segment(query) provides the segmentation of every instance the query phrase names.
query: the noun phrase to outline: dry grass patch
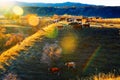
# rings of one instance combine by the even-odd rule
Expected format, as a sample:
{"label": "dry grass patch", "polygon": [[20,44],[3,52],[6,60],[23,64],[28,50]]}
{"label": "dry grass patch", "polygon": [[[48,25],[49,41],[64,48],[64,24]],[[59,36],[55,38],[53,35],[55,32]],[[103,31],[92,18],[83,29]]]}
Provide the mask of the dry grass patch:
{"label": "dry grass patch", "polygon": [[94,75],[93,78],[93,80],[120,80],[120,76],[116,76],[112,73],[107,74],[103,73],[99,73],[98,75]]}

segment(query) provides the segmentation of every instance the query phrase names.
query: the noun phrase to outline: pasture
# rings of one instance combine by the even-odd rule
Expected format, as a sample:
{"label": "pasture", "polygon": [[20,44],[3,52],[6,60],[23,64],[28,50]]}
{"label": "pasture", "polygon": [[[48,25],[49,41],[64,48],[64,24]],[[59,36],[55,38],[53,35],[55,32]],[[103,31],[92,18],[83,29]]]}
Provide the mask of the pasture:
{"label": "pasture", "polygon": [[[85,80],[90,80],[89,78],[94,75],[96,75],[100,73],[114,73],[116,77],[116,75],[120,75],[120,62],[119,64],[120,55],[119,57],[120,49],[119,51],[120,45],[120,40],[119,29],[113,28],[85,28],[81,29],[62,29],[58,31],[58,36],[54,38],[50,38],[43,36],[42,38],[38,38],[35,43],[26,50],[20,51],[19,54],[20,54],[15,61],[13,59],[11,66],[7,67],[6,66],[7,70],[5,73],[13,72],[17,74],[20,79],[25,80],[70,80],[80,80],[78,79]],[[41,59],[43,53],[43,49],[47,42],[49,44],[53,44],[55,43],[60,46],[61,46],[62,50],[63,50],[59,59],[52,59],[48,58],[44,59],[49,63],[42,63],[40,59]],[[60,75],[50,73],[48,70],[49,67],[56,67],[60,68]],[[63,64],[70,61],[74,61],[76,64],[76,68],[74,69],[69,69]],[[72,48],[69,46],[67,46],[67,48],[62,45],[62,40],[65,46],[70,44],[73,45],[73,50],[69,50]],[[68,39],[72,39],[74,38],[76,38],[72,41]],[[50,63],[50,65],[47,64]],[[65,39],[65,44],[64,42]]]}

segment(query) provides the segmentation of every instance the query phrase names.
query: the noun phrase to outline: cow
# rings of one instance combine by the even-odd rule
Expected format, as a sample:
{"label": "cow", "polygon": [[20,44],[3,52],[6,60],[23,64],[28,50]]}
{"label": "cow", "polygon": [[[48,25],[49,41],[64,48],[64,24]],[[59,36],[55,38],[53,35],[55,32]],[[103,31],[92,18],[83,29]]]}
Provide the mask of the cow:
{"label": "cow", "polygon": [[68,69],[72,68],[75,69],[76,67],[76,66],[75,62],[67,62],[66,61],[65,66],[67,66]]}
{"label": "cow", "polygon": [[73,22],[68,24],[74,28],[72,29],[82,29],[82,24],[77,22]]}
{"label": "cow", "polygon": [[84,25],[83,23],[83,27],[88,28],[90,27],[90,24],[89,23],[85,23]]}
{"label": "cow", "polygon": [[64,27],[62,26],[57,26],[58,29],[62,29]]}
{"label": "cow", "polygon": [[55,74],[57,74],[59,77],[60,73],[60,68],[56,67],[52,67],[48,69],[50,72],[50,73]]}

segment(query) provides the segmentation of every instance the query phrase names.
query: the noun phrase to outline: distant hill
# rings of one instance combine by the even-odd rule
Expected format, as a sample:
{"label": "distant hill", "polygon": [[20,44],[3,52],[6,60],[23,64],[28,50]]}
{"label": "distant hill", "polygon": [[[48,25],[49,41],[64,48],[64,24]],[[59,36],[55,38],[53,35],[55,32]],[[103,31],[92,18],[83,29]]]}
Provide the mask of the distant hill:
{"label": "distant hill", "polygon": [[120,7],[116,7],[102,6],[83,6],[79,7],[63,7],[59,8],[53,7],[23,7],[23,8],[25,12],[25,14],[27,14],[31,13],[36,14],[40,16],[50,16],[56,14],[61,15],[65,14],[76,15],[91,16],[97,16],[105,18],[120,18]]}
{"label": "distant hill", "polygon": [[33,7],[31,6],[38,7],[62,7],[67,6],[68,7],[73,6],[77,7],[84,6],[93,6],[89,4],[78,3],[72,2],[58,3],[32,3],[20,2],[16,2],[16,4],[20,6],[25,6],[23,7],[27,6],[31,7],[29,6]]}
{"label": "distant hill", "polygon": [[[20,2],[16,2],[15,1],[16,5],[23,7],[24,11],[24,15],[31,13],[36,14],[40,16],[50,16],[56,14],[61,15],[65,14],[76,15],[91,16],[97,16],[105,18],[120,18],[120,6],[108,6],[98,5],[100,6],[96,5],[87,4],[79,3],[72,2],[58,3],[32,3]],[[0,9],[0,14],[4,12],[5,11],[4,9]]]}

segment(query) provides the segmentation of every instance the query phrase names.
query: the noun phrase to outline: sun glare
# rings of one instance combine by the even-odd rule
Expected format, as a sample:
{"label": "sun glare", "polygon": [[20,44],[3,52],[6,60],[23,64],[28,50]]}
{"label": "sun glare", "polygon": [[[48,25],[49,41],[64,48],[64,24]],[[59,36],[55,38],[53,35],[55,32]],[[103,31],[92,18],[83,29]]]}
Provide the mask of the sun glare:
{"label": "sun glare", "polygon": [[29,25],[33,26],[37,26],[39,24],[39,20],[38,16],[34,15],[30,15],[28,18],[28,21]]}
{"label": "sun glare", "polygon": [[76,38],[75,34],[68,34],[67,36],[63,37],[63,39],[61,41],[61,45],[63,49],[65,52],[66,53],[70,53],[74,51],[77,45],[77,36]]}
{"label": "sun glare", "polygon": [[16,7],[13,7],[13,12],[17,15],[23,15],[24,12],[22,8],[18,6],[14,6]]}
{"label": "sun glare", "polygon": [[0,0],[0,8],[4,9],[3,8],[5,9],[14,5],[16,3],[14,2],[13,2],[5,0]]}

